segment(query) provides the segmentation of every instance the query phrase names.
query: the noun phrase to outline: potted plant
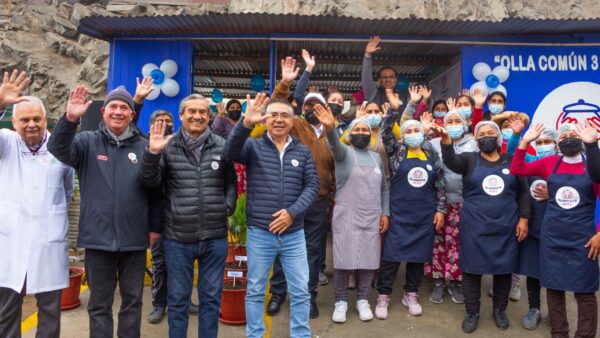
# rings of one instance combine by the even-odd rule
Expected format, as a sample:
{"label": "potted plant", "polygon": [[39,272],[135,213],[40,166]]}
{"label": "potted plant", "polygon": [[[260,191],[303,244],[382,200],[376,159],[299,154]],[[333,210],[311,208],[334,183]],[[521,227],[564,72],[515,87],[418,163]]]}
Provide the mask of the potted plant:
{"label": "potted plant", "polygon": [[246,193],[241,193],[238,197],[236,209],[233,215],[228,218],[229,232],[229,236],[228,255],[226,261],[228,263],[236,261],[236,255],[239,259],[240,256],[245,257],[246,255],[246,248],[245,246],[247,233],[246,222]]}
{"label": "potted plant", "polygon": [[84,269],[80,267],[75,267],[71,266],[69,269],[69,287],[62,289],[61,307],[61,311],[73,309],[80,305],[80,289],[82,284],[82,280],[84,273]]}

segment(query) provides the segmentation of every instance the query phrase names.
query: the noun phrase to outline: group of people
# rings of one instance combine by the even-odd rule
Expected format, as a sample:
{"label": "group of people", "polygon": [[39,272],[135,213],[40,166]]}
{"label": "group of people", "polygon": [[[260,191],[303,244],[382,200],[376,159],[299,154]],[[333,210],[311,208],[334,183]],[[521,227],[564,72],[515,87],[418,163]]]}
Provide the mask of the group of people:
{"label": "group of people", "polygon": [[[344,111],[344,95],[331,86],[325,95],[308,87],[317,60],[305,50],[301,53],[307,67],[290,93],[300,72],[291,56],[281,61],[281,79],[271,95],[247,96],[245,113],[239,100],[218,106],[218,116],[211,118],[209,100],[195,93],[181,100],[178,114],[182,127],[174,132],[174,115],[161,109],[152,113],[148,135],[136,123],[145,98],[152,90],[151,78],[139,79],[134,96],[121,86],[109,92],[104,100],[99,130],[76,132],[81,119],[91,105],[86,87],[78,86],[70,93],[65,112],[50,134],[43,102],[33,96],[20,96],[30,82],[25,72],[5,73],[0,89],[0,107],[13,105],[13,130],[0,130],[0,178],[4,188],[0,194],[0,244],[5,250],[0,278],[0,334],[20,338],[21,305],[25,294],[36,294],[39,311],[38,337],[60,337],[60,290],[68,285],[67,238],[67,207],[73,191],[73,177],[76,172],[82,198],[77,246],[86,249],[85,268],[89,289],[89,337],[112,337],[114,331],[112,307],[117,283],[122,300],[117,327],[119,337],[140,337],[142,297],[147,247],[151,247],[153,260],[153,309],[147,320],[158,323],[166,311],[170,337],[187,337],[189,313],[198,313],[198,337],[216,337],[227,248],[227,217],[235,212],[239,187],[246,189],[247,251],[246,336],[262,337],[265,332],[263,316],[269,271],[273,269],[267,313],[274,316],[290,293],[290,337],[311,337],[309,319],[320,316],[316,301],[329,229],[333,239],[333,280],[335,295],[332,322],[346,322],[350,288],[356,288],[356,310],[361,321],[388,319],[394,284],[401,264],[405,263],[404,294],[398,299],[413,317],[423,315],[419,299],[422,276],[433,278],[430,302],[441,303],[447,291],[455,303],[465,303],[464,333],[475,332],[480,318],[481,276],[493,274],[493,320],[500,330],[508,329],[507,304],[520,274],[526,276],[529,310],[521,322],[525,329],[535,330],[541,320],[541,287],[546,288],[551,337],[569,337],[565,292],[574,292],[578,307],[577,337],[596,337],[600,240],[594,220],[596,199],[600,194],[600,154],[596,129],[591,125],[564,125],[553,131],[541,125],[529,126],[527,114],[508,111],[505,93],[467,92],[430,104],[431,91],[425,85],[410,87],[407,94],[396,92],[397,74],[393,67],[382,67],[375,83],[372,78],[372,59],[380,48],[377,37],[370,39],[363,58],[362,92],[353,94],[352,109]],[[195,260],[198,264],[198,307],[191,302]],[[378,294],[373,312],[369,299],[374,285]]]}

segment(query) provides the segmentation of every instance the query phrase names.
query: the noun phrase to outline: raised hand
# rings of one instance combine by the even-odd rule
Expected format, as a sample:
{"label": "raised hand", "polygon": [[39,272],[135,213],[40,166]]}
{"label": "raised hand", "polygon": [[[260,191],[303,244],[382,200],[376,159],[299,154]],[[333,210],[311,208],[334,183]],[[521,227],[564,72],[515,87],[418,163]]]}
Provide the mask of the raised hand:
{"label": "raised hand", "polygon": [[522,139],[522,144],[526,144],[527,145],[538,138],[545,129],[545,126],[541,123],[537,123],[533,128],[529,128],[529,129],[525,134]]}
{"label": "raised hand", "polygon": [[509,125],[512,130],[514,135],[518,136],[521,135],[521,134],[524,129],[526,125],[525,120],[518,114],[520,113],[514,113],[514,115],[508,118]]}
{"label": "raised hand", "polygon": [[461,92],[460,90],[458,93],[458,97],[459,96],[463,95],[470,96],[470,92],[469,89],[463,88]]}
{"label": "raised hand", "polygon": [[220,102],[216,104],[217,112],[217,116],[222,118],[226,115],[226,111],[225,106],[223,102]]}
{"label": "raised hand", "polygon": [[378,52],[378,51],[382,49],[379,47],[380,39],[378,36],[375,36],[370,38],[365,50],[365,55],[369,57]]}
{"label": "raised hand", "polygon": [[28,99],[20,96],[23,91],[27,86],[31,80],[26,76],[28,75],[24,71],[19,74],[17,69],[13,71],[9,78],[9,72],[4,72],[3,82],[0,86],[0,109],[7,105],[10,105],[25,101]]}
{"label": "raised hand", "polygon": [[456,108],[456,99],[452,97],[450,97],[446,100],[446,104],[448,108],[449,112],[452,111],[454,111]]}
{"label": "raised hand", "polygon": [[425,135],[427,135],[431,129],[431,128],[435,123],[433,115],[430,112],[426,111],[420,116],[420,121],[423,126]]}
{"label": "raised hand", "polygon": [[72,122],[76,122],[85,114],[89,107],[92,103],[92,100],[85,101],[88,94],[88,89],[81,85],[78,85],[70,92],[67,104],[66,113],[65,115],[68,120]]}
{"label": "raised hand", "polygon": [[481,109],[483,106],[487,97],[487,95],[484,95],[483,92],[479,89],[475,89],[474,91],[470,93],[470,95],[474,101],[475,103],[475,108]]}
{"label": "raised hand", "polygon": [[422,102],[426,104],[427,104],[428,101],[432,94],[432,90],[427,87],[428,86],[422,85],[420,87],[419,85],[420,92],[422,96]]}
{"label": "raised hand", "polygon": [[319,87],[315,85],[310,85],[309,88],[309,93],[319,93]]}
{"label": "raised hand", "polygon": [[245,127],[250,129],[254,127],[255,124],[260,123],[267,119],[268,116],[262,114],[268,104],[269,100],[265,93],[258,93],[255,98],[253,102],[250,99],[250,95],[247,95],[246,98],[247,106],[243,123]]}
{"label": "raised hand", "polygon": [[596,143],[598,140],[598,134],[596,128],[588,121],[586,121],[585,126],[579,125],[580,124],[575,125],[576,131],[577,133],[581,138],[584,143]]}
{"label": "raised hand", "polygon": [[146,97],[154,90],[153,86],[154,82],[152,78],[150,77],[144,77],[140,83],[140,81],[139,77],[136,77],[136,87],[135,94],[133,98],[134,102],[140,104],[141,104]]}
{"label": "raised hand", "polygon": [[284,59],[281,60],[281,64],[282,80],[284,82],[290,84],[296,79],[298,75],[300,70],[296,65],[296,61],[293,57],[289,56]]}
{"label": "raised hand", "polygon": [[168,144],[173,136],[174,135],[169,135],[165,137],[166,123],[158,122],[151,125],[150,129],[149,144],[149,151],[154,154],[160,154]]}
{"label": "raised hand", "polygon": [[315,59],[315,57],[310,55],[308,51],[306,49],[302,49],[302,56],[304,61],[306,65],[306,69],[305,70],[311,74],[316,64]]}
{"label": "raised hand", "polygon": [[389,102],[385,102],[382,106],[382,110],[384,118],[386,115],[387,117],[387,115],[391,108],[391,104]]}
{"label": "raised hand", "polygon": [[368,104],[364,103],[357,107],[356,118],[363,118],[367,115],[366,110],[367,105]]}
{"label": "raised hand", "polygon": [[422,96],[421,92],[420,87],[416,86],[413,86],[408,88],[409,93],[410,97],[410,102],[415,105],[417,105],[419,101],[420,101]]}
{"label": "raised hand", "polygon": [[389,88],[386,88],[385,91],[386,97],[391,106],[394,110],[398,110],[400,107],[402,103],[397,93],[394,93],[393,89]]}
{"label": "raised hand", "polygon": [[335,129],[336,120],[333,115],[329,107],[326,108],[319,104],[318,104],[314,106],[314,113],[315,115],[318,119],[324,126],[327,132]]}

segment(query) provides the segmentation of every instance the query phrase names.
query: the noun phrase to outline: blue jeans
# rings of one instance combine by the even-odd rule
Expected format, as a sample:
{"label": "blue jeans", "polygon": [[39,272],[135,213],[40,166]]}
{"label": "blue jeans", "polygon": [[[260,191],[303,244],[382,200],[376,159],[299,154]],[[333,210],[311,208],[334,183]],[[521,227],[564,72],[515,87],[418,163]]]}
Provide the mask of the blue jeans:
{"label": "blue jeans", "polygon": [[282,265],[287,283],[291,301],[290,322],[290,336],[296,338],[311,338],[311,333],[309,325],[310,295],[308,288],[309,271],[308,266],[304,230],[299,230],[281,235],[277,235],[262,229],[248,226],[247,244],[248,266],[248,278],[246,300],[246,317],[247,321],[246,334],[250,338],[262,338],[265,332],[263,317],[265,292],[269,271],[273,265],[276,257],[278,257]]}
{"label": "blue jeans", "polygon": [[198,321],[198,336],[204,338],[217,338],[218,334],[219,313],[223,284],[225,261],[227,256],[228,244],[226,238],[204,240],[194,243],[184,243],[167,239],[163,241],[167,271],[168,286],[167,297],[167,304],[169,331],[169,338],[187,338],[188,312],[193,285],[194,270],[194,261],[198,259],[199,274],[198,285],[199,310]]}

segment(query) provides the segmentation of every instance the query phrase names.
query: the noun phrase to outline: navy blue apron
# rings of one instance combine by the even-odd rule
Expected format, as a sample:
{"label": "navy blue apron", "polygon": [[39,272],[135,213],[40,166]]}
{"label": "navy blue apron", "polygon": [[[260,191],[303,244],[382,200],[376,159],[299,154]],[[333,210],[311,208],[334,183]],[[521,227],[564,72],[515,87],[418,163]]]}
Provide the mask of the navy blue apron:
{"label": "navy blue apron", "polygon": [[509,169],[510,163],[502,157],[500,164],[493,167],[480,166],[480,154],[477,159],[477,163],[470,177],[463,177],[463,191],[464,203],[461,210],[459,231],[460,241],[460,263],[462,271],[473,274],[508,274],[516,271],[518,263],[518,242],[516,236],[516,228],[519,218],[519,210],[517,200],[517,178],[511,174]]}
{"label": "navy blue apron", "polygon": [[[540,232],[547,204],[547,201],[538,201],[533,197],[533,193],[531,192],[530,201],[531,199],[531,216],[529,223],[528,235],[525,240],[520,243],[519,248],[519,267],[517,273],[523,275],[534,278],[539,279],[540,270],[539,267],[540,262],[539,258],[540,254]],[[540,183],[547,184],[544,180],[539,177],[528,177],[528,182],[530,186],[530,191],[533,191],[534,187]]]}
{"label": "navy blue apron", "polygon": [[430,261],[433,251],[435,228],[433,223],[436,206],[435,175],[434,162],[430,160],[424,161],[417,158],[403,159],[392,181],[392,186],[390,196],[390,207],[391,219],[390,226],[385,235],[384,244],[383,260],[394,262],[424,263]]}
{"label": "navy blue apron", "polygon": [[548,289],[559,290],[582,293],[592,293],[598,291],[599,283],[599,269],[598,262],[588,258],[589,249],[583,246],[596,234],[596,228],[594,220],[595,214],[596,198],[593,188],[593,182],[587,173],[581,174],[557,174],[556,170],[562,161],[562,156],[548,179],[549,199],[542,228],[540,242],[540,281],[542,286]]}

